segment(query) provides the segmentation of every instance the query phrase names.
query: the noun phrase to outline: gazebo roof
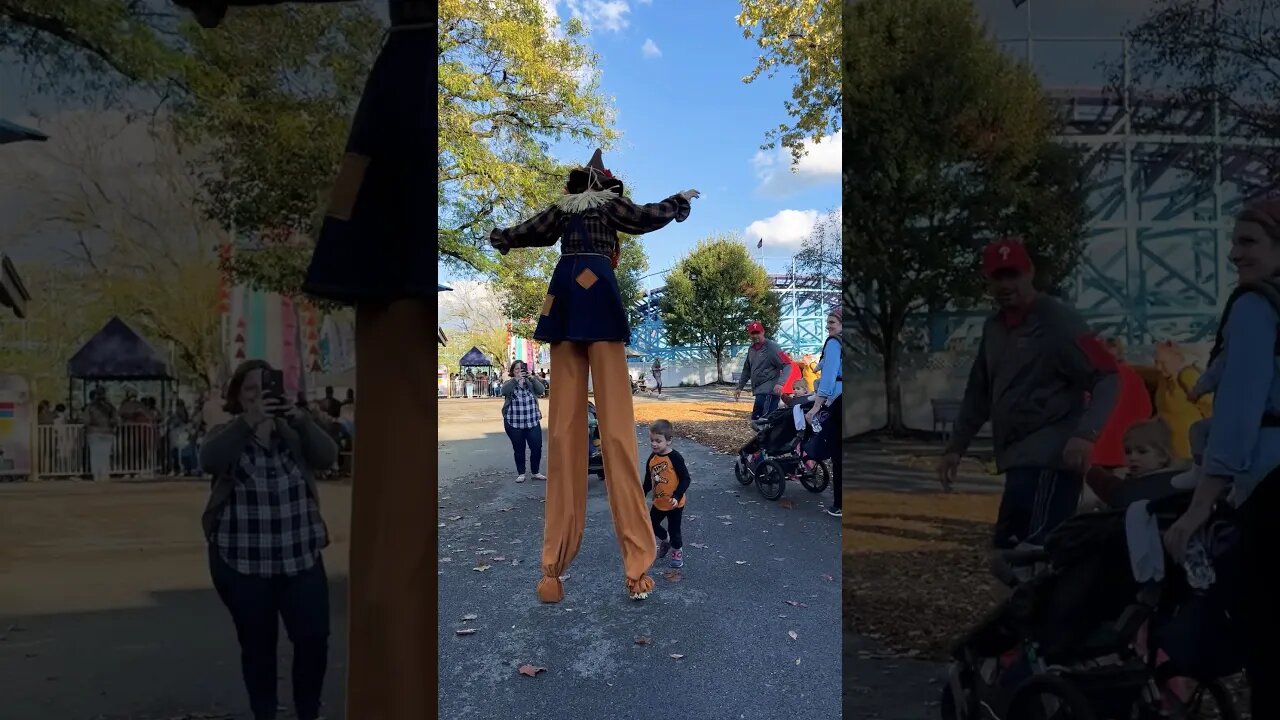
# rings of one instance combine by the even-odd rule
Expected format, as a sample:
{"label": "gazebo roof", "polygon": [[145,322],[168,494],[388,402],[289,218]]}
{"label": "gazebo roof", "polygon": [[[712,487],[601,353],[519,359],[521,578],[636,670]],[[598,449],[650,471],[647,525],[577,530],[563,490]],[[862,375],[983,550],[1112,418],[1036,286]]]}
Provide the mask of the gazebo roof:
{"label": "gazebo roof", "polygon": [[118,317],[113,317],[105,326],[77,351],[67,363],[68,374],[71,378],[98,380],[171,380],[167,365],[151,345]]}
{"label": "gazebo roof", "polygon": [[492,362],[488,357],[476,347],[472,347],[459,361],[460,367],[492,367]]}

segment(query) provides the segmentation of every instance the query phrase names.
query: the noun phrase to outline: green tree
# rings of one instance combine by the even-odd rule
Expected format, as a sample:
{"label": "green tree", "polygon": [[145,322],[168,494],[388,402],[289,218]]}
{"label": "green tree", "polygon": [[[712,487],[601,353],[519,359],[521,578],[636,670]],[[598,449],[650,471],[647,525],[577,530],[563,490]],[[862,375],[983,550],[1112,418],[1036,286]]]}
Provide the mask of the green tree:
{"label": "green tree", "polygon": [[762,321],[767,327],[776,327],[780,316],[780,298],[772,289],[765,269],[753,261],[743,243],[735,237],[720,234],[700,241],[694,250],[676,264],[667,277],[666,289],[659,301],[659,308],[669,344],[698,347],[716,361],[718,381],[724,381],[723,364],[726,349],[741,340],[745,324],[752,320]]}
{"label": "green tree", "polygon": [[902,332],[909,318],[922,312],[966,308],[980,301],[984,290],[978,265],[980,246],[1002,234],[1023,236],[1041,274],[1041,286],[1054,286],[1072,270],[1081,254],[1086,197],[1085,178],[1077,151],[1054,143],[1055,120],[1031,70],[1002,54],[986,35],[968,0],[866,0],[853,5],[845,20],[844,163],[843,186],[845,303],[856,332],[882,360],[889,433],[905,433],[899,372]]}
{"label": "green tree", "polygon": [[[501,307],[502,316],[511,320],[513,333],[523,337],[531,337],[553,270],[559,258],[559,251],[554,246],[546,248],[523,248],[499,257],[495,267],[492,289],[502,300]],[[620,235],[621,252],[615,273],[630,322],[634,324],[639,320],[638,304],[645,294],[640,280],[650,265],[640,240],[634,236]]]}
{"label": "green tree", "polygon": [[840,0],[797,0],[793,2],[774,2],[770,0],[741,0],[742,9],[736,19],[746,39],[755,41],[761,52],[755,68],[743,81],[750,84],[762,76],[773,78],[780,69],[789,68],[797,74],[790,99],[784,103],[791,120],[768,133],[765,149],[781,146],[790,149],[794,160],[801,159],[804,141],[825,137],[840,127],[841,87],[841,24],[842,10]]}
{"label": "green tree", "polygon": [[556,17],[547,17],[541,0],[501,0],[487,4],[464,0],[443,0],[439,3],[438,158],[439,254],[446,265],[477,270],[491,269],[486,236],[492,227],[514,224],[531,208],[546,206],[561,191],[568,168],[547,153],[551,141],[571,140],[580,145],[606,147],[615,137],[608,100],[599,91],[595,57],[583,43],[584,27],[576,18],[560,25]]}

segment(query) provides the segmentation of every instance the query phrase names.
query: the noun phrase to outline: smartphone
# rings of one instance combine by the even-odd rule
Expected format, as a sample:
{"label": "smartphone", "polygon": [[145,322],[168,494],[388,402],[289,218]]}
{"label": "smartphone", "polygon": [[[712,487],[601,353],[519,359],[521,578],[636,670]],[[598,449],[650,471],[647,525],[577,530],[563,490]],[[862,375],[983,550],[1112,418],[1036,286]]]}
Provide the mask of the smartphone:
{"label": "smartphone", "polygon": [[[263,380],[263,396],[279,404],[285,404],[284,378],[282,370],[271,370],[264,373]],[[275,412],[276,415],[282,415],[286,411],[282,409]]]}

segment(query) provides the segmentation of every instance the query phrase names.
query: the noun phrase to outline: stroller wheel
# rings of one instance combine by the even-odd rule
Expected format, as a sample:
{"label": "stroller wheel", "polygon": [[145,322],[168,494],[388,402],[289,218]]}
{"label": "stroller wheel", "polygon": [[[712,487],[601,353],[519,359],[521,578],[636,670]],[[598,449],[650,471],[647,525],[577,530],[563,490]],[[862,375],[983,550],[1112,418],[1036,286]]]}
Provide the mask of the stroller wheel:
{"label": "stroller wheel", "polygon": [[787,476],[783,467],[775,460],[768,460],[764,464],[756,478],[757,486],[760,493],[766,500],[777,500],[784,494]]}
{"label": "stroller wheel", "polygon": [[734,465],[734,471],[735,477],[740,484],[747,486],[751,484],[754,479],[747,466],[748,460],[740,455]]}
{"label": "stroller wheel", "polygon": [[1096,716],[1087,698],[1071,683],[1056,675],[1041,674],[1032,677],[1018,688],[1011,699],[1007,717],[1022,720],[1096,720]]}
{"label": "stroller wheel", "polygon": [[1185,717],[1189,720],[1238,720],[1239,716],[1233,695],[1221,681],[1215,680],[1200,684],[1193,693],[1191,699],[1184,707]]}
{"label": "stroller wheel", "polygon": [[830,475],[830,471],[824,462],[818,462],[815,466],[812,471],[803,471],[799,473],[800,482],[805,488],[814,493],[822,493],[828,486],[831,480]]}

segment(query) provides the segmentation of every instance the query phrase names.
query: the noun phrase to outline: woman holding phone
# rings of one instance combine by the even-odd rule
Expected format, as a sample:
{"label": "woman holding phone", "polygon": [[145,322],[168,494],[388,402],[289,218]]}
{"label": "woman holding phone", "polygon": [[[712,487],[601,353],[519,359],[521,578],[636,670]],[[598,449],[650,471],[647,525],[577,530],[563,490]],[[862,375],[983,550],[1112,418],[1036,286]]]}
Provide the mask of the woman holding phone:
{"label": "woman holding phone", "polygon": [[511,379],[502,386],[503,405],[502,412],[505,430],[512,444],[518,475],[515,482],[522,483],[527,479],[526,468],[526,446],[529,453],[529,464],[535,480],[547,480],[540,470],[542,450],[541,412],[537,399],[545,394],[546,388],[536,376],[530,375],[524,361],[516,360],[510,366]]}
{"label": "woman holding phone", "polygon": [[327,660],[329,625],[329,592],[322,554],[330,539],[320,512],[315,475],[332,467],[339,453],[336,444],[309,414],[286,400],[281,374],[264,361],[251,359],[237,367],[227,387],[226,409],[233,419],[209,432],[200,450],[201,465],[213,475],[212,492],[202,518],[212,580],[218,595],[230,613],[241,649],[242,671],[254,720],[274,720],[277,712],[277,629],[281,619],[293,647],[293,697],[298,720],[317,720]]}

